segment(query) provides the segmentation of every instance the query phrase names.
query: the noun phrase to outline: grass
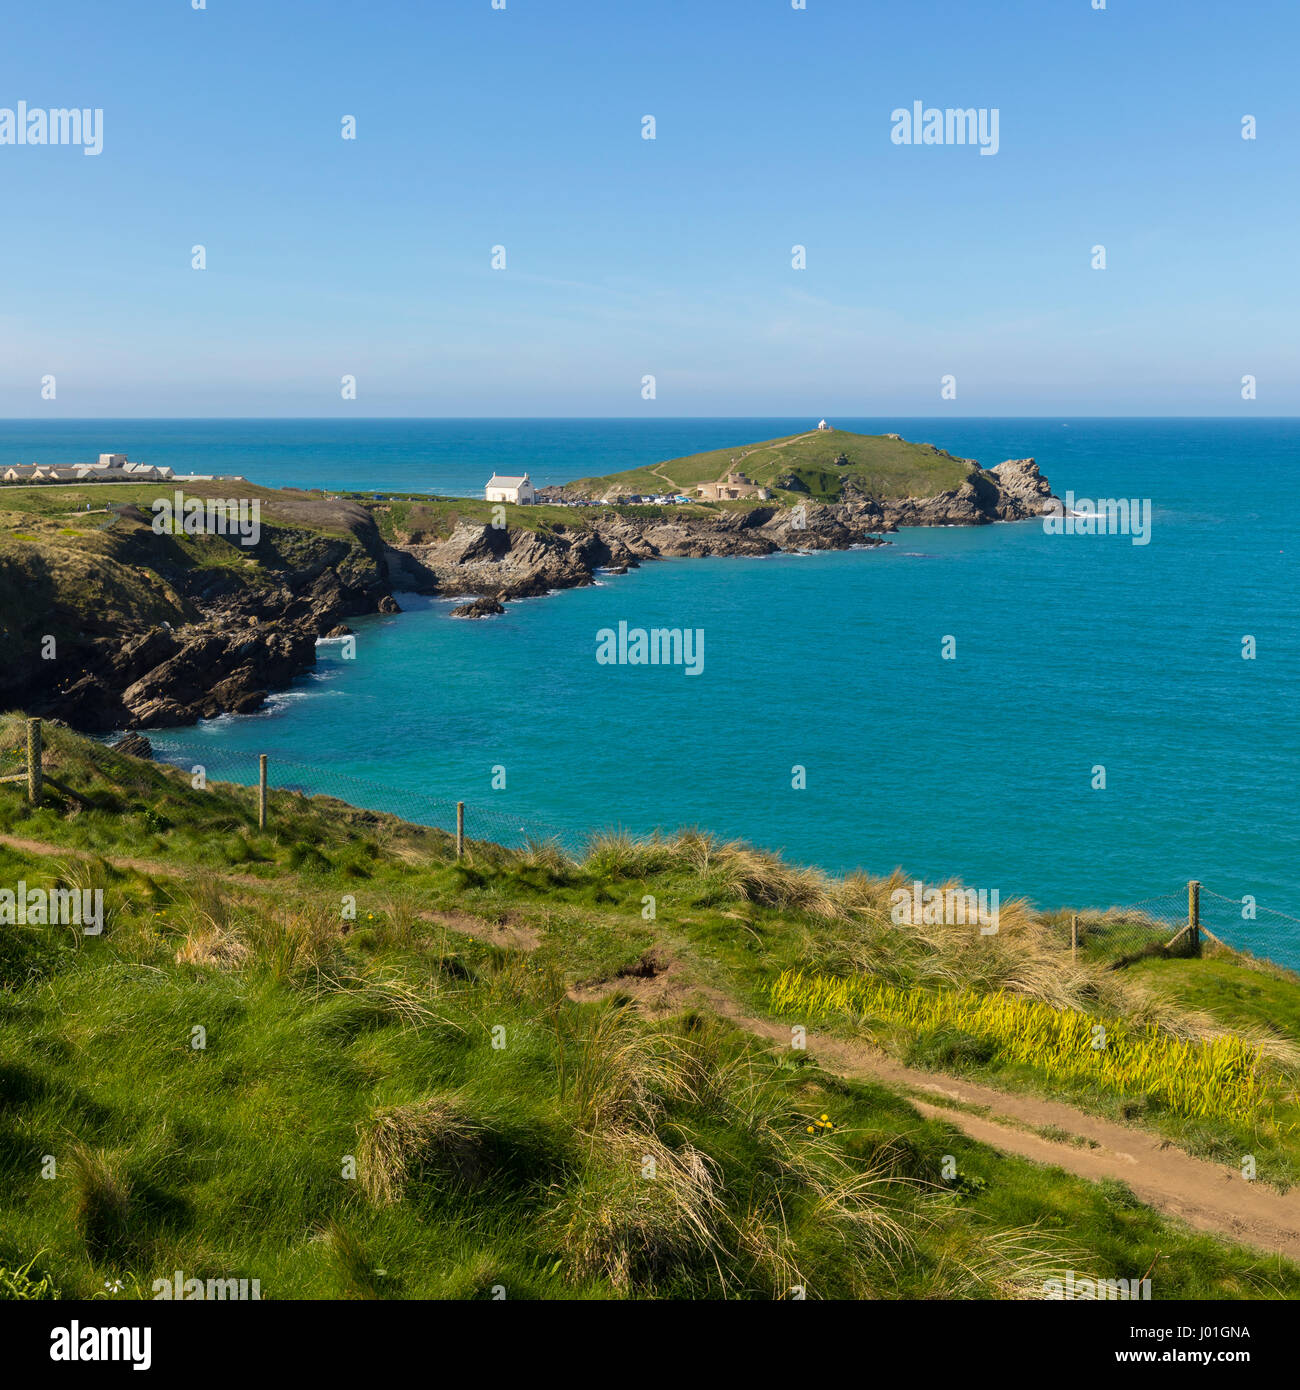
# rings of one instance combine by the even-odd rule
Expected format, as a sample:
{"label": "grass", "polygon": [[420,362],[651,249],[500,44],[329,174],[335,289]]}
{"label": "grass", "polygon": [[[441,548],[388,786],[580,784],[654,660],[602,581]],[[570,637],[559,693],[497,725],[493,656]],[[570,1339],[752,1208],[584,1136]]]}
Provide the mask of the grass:
{"label": "grass", "polygon": [[428,544],[447,539],[459,524],[485,526],[493,523],[498,506],[504,506],[508,525],[513,530],[541,532],[558,529],[574,532],[589,529],[594,519],[622,515],[644,518],[695,519],[719,516],[730,508],[722,504],[698,503],[670,507],[610,505],[596,510],[544,504],[520,505],[489,503],[482,499],[429,497],[387,497],[380,501],[369,495],[358,499],[374,519],[380,533],[389,543]]}
{"label": "grass", "polygon": [[[0,846],[0,884],[102,886],[110,923],[100,938],[57,927],[3,928],[0,939],[0,1293],[92,1297],[114,1282],[146,1297],[155,1278],[258,1278],[265,1298],[488,1298],[502,1285],[510,1298],[1035,1297],[1066,1268],[1097,1277],[1141,1275],[1159,1255],[1155,1297],[1300,1297],[1300,1270],[1179,1227],[1122,1193],[988,1150],[885,1088],[847,1081],[793,1051],[777,1052],[706,1005],[674,1000],[657,1012],[631,1002],[656,958],[754,1008],[784,969],[873,980],[876,990],[974,991],[986,1007],[1063,1014],[1078,1006],[1197,1050],[1209,1024],[1196,1009],[1100,967],[1072,964],[1026,905],[1003,905],[1000,937],[973,941],[950,929],[886,927],[891,880],[829,878],[697,831],[643,841],[608,833],[574,859],[549,846],[516,852],[476,841],[458,866],[448,835],[327,799],[273,792],[270,830],[258,832],[250,790],[214,782],[197,792],[179,771],[121,756],[48,725],[50,769],[83,797],[29,808],[16,787],[0,785],[0,833],[58,847],[54,854]],[[531,951],[506,949],[447,929],[444,914],[529,929],[539,944]],[[1193,1120],[1214,1142],[1236,1141],[1230,1124],[1211,1117]],[[19,746],[21,722],[0,720],[0,753]],[[934,1033],[896,1017],[899,1048]],[[1259,1147],[1262,1177],[1288,1142]],[[656,919],[641,916],[644,894],[656,896]]]}

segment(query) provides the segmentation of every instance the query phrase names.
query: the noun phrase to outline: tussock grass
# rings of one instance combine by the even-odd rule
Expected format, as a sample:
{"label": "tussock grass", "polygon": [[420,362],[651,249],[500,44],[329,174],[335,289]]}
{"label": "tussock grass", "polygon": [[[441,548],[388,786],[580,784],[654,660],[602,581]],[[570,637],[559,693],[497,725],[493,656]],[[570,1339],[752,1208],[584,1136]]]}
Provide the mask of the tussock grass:
{"label": "tussock grass", "polygon": [[563,1197],[547,1216],[545,1230],[566,1255],[572,1275],[579,1278],[601,1277],[620,1292],[629,1292],[634,1283],[653,1279],[674,1264],[705,1262],[722,1274],[726,1206],[721,1193],[722,1175],[717,1163],[689,1143],[671,1149],[652,1131],[614,1127],[601,1134],[598,1153],[588,1160],[581,1185]]}
{"label": "tussock grass", "polygon": [[441,1095],[376,1111],[358,1132],[358,1175],[367,1198],[376,1205],[392,1204],[401,1198],[418,1166],[436,1166],[441,1172],[463,1182],[474,1182],[481,1173],[484,1125],[467,1110],[463,1101],[455,1095]]}
{"label": "tussock grass", "polygon": [[73,1148],[70,1166],[74,1208],[74,1224],[88,1251],[95,1258],[116,1261],[122,1259],[129,1251],[132,1185],[118,1156],[77,1143]]}

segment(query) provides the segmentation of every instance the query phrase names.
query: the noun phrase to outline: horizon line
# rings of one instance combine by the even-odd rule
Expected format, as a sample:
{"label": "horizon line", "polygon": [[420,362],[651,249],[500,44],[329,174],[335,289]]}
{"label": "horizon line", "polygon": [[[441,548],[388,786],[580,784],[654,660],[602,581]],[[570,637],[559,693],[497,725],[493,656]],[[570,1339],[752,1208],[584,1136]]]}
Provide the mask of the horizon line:
{"label": "horizon line", "polygon": [[[607,415],[306,415],[188,415],[166,416],[111,415],[69,415],[55,418],[28,416],[0,416],[0,424],[29,424],[52,425],[82,422],[117,421],[142,423],[249,422],[409,422],[422,421],[525,422],[610,420],[622,423],[663,423],[676,421],[743,420],[786,420],[796,418],[796,413],[780,412],[773,414],[708,414],[647,416]],[[1063,423],[1094,420],[1230,421],[1234,422],[1300,420],[1300,414],[1258,415],[1247,413],[1232,415],[1186,414],[1063,414],[899,415],[881,413],[853,414],[845,412],[845,419],[936,420],[966,421],[977,420],[1058,420]]]}

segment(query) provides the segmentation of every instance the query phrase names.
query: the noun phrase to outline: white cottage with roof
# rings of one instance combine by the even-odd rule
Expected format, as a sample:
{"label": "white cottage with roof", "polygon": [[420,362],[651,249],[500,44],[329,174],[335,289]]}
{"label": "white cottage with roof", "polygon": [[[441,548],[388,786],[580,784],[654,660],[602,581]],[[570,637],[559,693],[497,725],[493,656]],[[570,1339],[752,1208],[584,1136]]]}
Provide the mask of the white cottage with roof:
{"label": "white cottage with roof", "polygon": [[537,496],[528,474],[520,476],[502,475],[494,474],[485,486],[485,499],[490,502],[503,502],[521,504],[532,504]]}

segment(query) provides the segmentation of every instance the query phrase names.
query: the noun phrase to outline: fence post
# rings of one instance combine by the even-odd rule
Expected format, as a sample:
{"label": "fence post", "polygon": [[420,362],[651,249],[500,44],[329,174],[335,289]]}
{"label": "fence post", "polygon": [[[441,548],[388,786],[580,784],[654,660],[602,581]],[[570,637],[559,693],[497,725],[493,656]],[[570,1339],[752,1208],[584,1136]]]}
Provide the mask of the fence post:
{"label": "fence post", "polygon": [[1191,954],[1198,958],[1201,953],[1199,904],[1200,882],[1195,880],[1188,880],[1188,923]]}
{"label": "fence post", "polygon": [[456,818],[456,857],[458,863],[462,860],[464,852],[464,802],[458,800]]}
{"label": "fence post", "polygon": [[34,805],[41,804],[43,785],[43,751],[41,721],[38,717],[27,720],[27,777],[29,802]]}
{"label": "fence post", "polygon": [[1077,915],[1071,915],[1071,953],[1072,963],[1075,962],[1077,955],[1078,933],[1078,920]]}
{"label": "fence post", "polygon": [[259,758],[258,824],[260,830],[265,830],[267,825],[267,774],[268,758],[266,754],[261,754]]}

